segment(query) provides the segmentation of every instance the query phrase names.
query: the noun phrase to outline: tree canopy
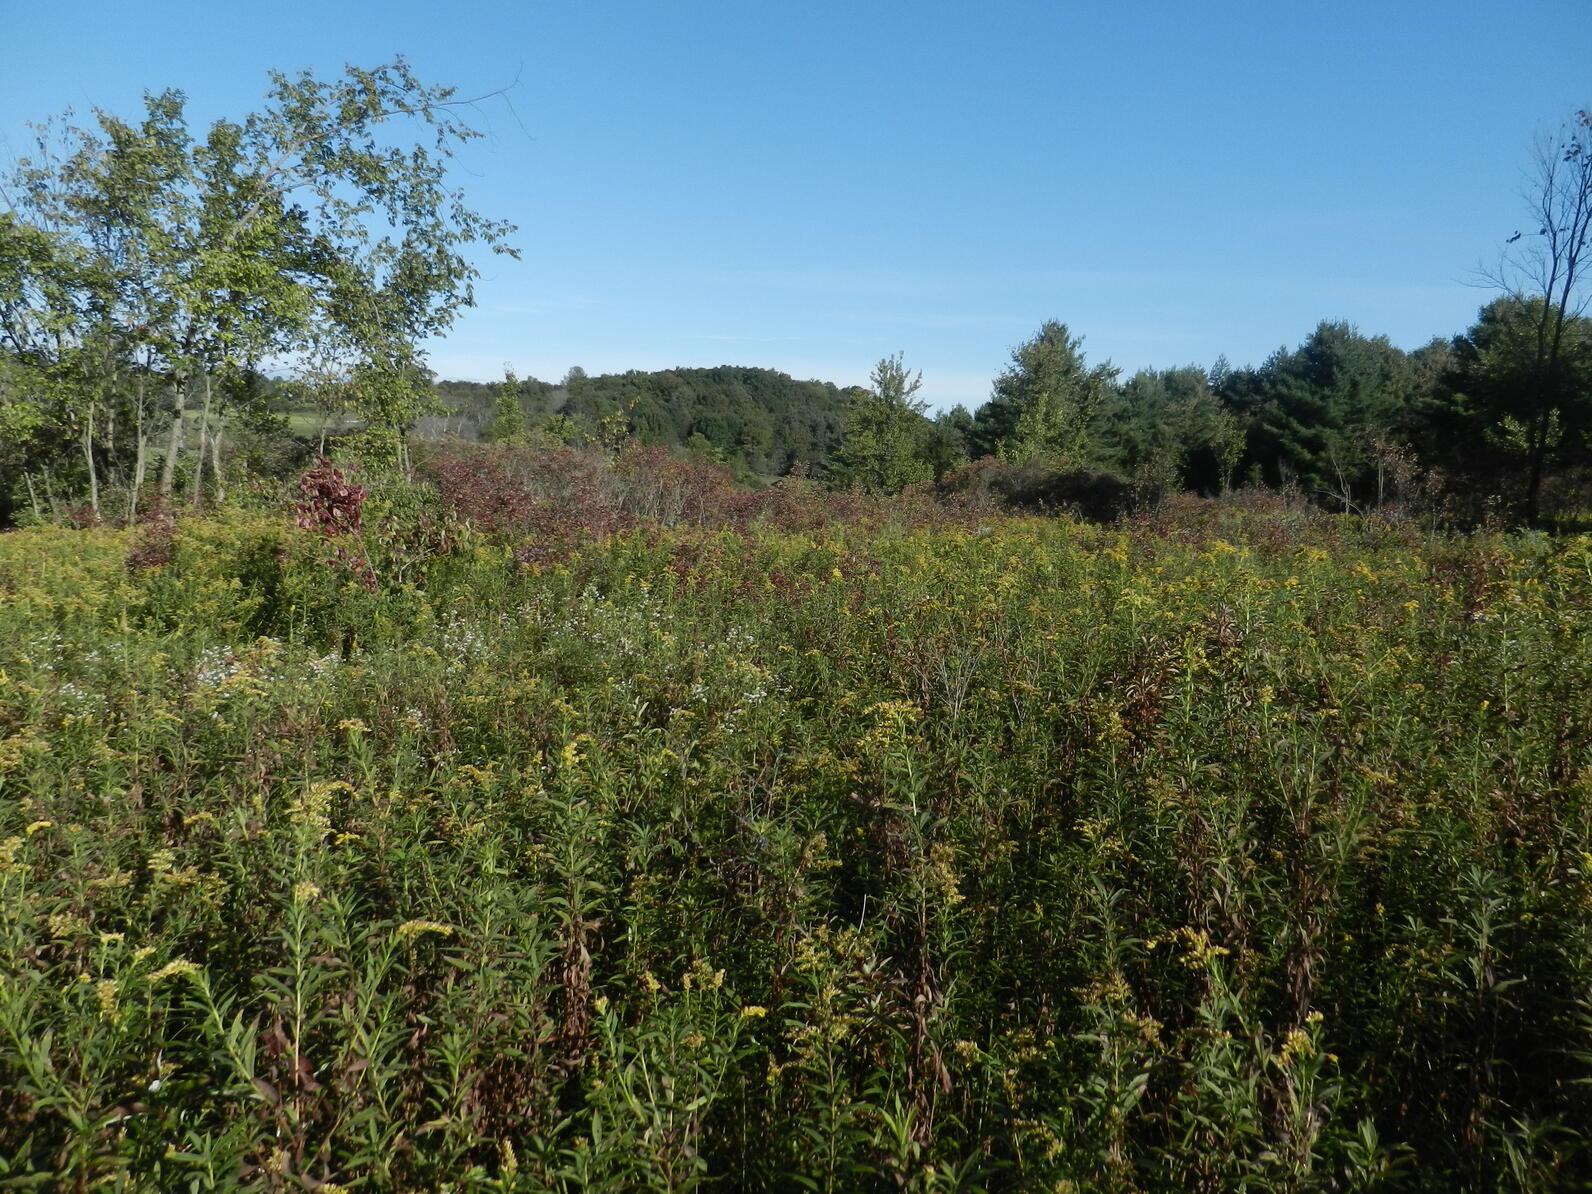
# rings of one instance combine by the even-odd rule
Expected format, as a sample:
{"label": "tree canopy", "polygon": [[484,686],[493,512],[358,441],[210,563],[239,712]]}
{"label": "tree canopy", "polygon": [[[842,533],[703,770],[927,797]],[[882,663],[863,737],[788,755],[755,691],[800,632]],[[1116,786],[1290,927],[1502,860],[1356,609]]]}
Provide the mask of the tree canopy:
{"label": "tree canopy", "polygon": [[1082,352],[1083,337],[1073,335],[1066,324],[1050,319],[1027,341],[1013,349],[1010,364],[995,379],[990,400],[976,411],[971,436],[974,451],[1020,462],[1040,457],[1062,460],[1079,460],[1087,454],[1090,424],[1104,402],[1119,371],[1108,362],[1089,367]]}
{"label": "tree canopy", "polygon": [[921,373],[910,374],[899,354],[879,360],[872,373],[869,388],[851,390],[843,440],[836,455],[835,474],[837,484],[869,494],[891,494],[933,478],[933,467],[925,451],[928,423],[922,416],[928,405],[916,397],[921,385]]}
{"label": "tree canopy", "polygon": [[[8,358],[0,400],[6,424],[26,434],[10,451],[25,471],[76,443],[91,502],[98,508],[101,475],[109,471],[135,504],[156,440],[165,439],[159,485],[169,495],[183,463],[196,489],[228,407],[248,401],[251,378],[267,363],[339,389],[393,456],[402,460],[404,434],[431,399],[423,341],[446,330],[473,298],[471,246],[506,252],[511,226],[479,216],[446,181],[447,158],[476,132],[459,119],[454,89],[425,85],[402,59],[373,69],[349,68],[339,80],[273,73],[264,106],[238,120],[218,120],[198,133],[190,129],[181,91],[150,93],[136,123],[99,110],[84,124],[61,118],[39,127],[36,149],[0,185],[0,348]],[[407,143],[399,131],[419,128],[425,139]]]}

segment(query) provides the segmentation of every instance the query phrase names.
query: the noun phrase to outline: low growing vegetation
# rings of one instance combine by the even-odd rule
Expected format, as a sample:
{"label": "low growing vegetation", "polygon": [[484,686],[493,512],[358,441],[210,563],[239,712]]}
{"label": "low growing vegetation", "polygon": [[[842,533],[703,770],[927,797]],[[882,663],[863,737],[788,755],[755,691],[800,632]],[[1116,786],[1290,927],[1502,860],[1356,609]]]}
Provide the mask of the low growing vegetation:
{"label": "low growing vegetation", "polygon": [[441,489],[485,503],[468,520],[429,487],[352,482],[327,466],[306,475],[300,508],[155,516],[132,528],[34,528],[0,536],[0,1188],[182,1190],[1572,1190],[1592,1179],[1592,539],[1486,533],[1448,538],[1395,521],[1329,516],[1253,491],[1219,503],[1181,499],[1114,526],[822,497],[800,484],[741,498],[663,486],[607,490],[610,513],[559,529],[552,504],[524,506],[524,466],[460,457],[437,465]]}

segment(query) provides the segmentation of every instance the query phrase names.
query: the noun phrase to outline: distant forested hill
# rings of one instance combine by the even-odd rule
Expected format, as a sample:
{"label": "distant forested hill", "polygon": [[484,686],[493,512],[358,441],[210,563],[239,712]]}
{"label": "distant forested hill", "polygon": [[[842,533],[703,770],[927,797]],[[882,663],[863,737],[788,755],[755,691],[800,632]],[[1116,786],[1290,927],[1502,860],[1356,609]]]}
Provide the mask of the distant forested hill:
{"label": "distant forested hill", "polygon": [[[840,443],[846,392],[832,383],[796,380],[782,372],[764,368],[721,366],[589,376],[577,368],[556,384],[528,378],[517,382],[519,400],[529,426],[596,436],[623,421],[624,429],[648,445],[683,447],[704,458],[718,460],[738,470],[766,476],[783,475],[799,462],[819,469]],[[492,422],[501,384],[438,381],[435,390],[450,413],[426,420],[419,429],[422,434],[484,438]]]}

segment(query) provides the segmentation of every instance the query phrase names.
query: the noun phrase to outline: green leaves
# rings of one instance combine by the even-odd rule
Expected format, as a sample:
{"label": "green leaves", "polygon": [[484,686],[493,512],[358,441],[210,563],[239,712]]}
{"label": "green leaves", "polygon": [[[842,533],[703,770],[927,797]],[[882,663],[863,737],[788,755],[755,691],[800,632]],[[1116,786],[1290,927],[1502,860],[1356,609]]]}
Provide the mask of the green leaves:
{"label": "green leaves", "polygon": [[991,399],[976,412],[972,436],[976,451],[997,454],[1006,460],[1022,463],[1041,458],[1075,465],[1081,463],[1087,454],[1089,425],[1107,397],[1118,370],[1108,362],[1089,368],[1081,352],[1082,336],[1073,336],[1064,323],[1051,320],[1042,325],[1037,335],[1013,350],[1011,364],[995,380]]}
{"label": "green leaves", "polygon": [[833,465],[838,485],[876,495],[896,494],[909,485],[933,479],[933,470],[925,452],[930,424],[921,416],[927,404],[915,397],[921,385],[921,373],[910,376],[899,354],[879,360],[871,377],[871,389],[852,389],[844,426],[844,434]]}
{"label": "green leaves", "polygon": [[[134,124],[102,111],[88,127],[57,122],[41,129],[39,152],[5,180],[13,210],[0,215],[0,349],[38,381],[24,393],[57,436],[39,445],[52,472],[79,447],[91,485],[106,464],[128,484],[141,481],[146,447],[158,432],[168,438],[161,485],[170,491],[187,439],[184,417],[190,385],[206,380],[197,470],[212,419],[256,398],[246,379],[266,363],[334,386],[374,431],[388,458],[406,464],[402,436],[430,404],[422,343],[446,331],[472,297],[472,245],[507,253],[511,226],[476,214],[445,178],[453,147],[478,135],[456,115],[461,105],[450,88],[427,87],[402,60],[369,70],[351,67],[341,80],[274,74],[265,107],[238,120],[218,120],[198,136],[189,128],[181,92],[148,93],[142,120]],[[130,427],[133,434],[108,443],[113,429]],[[405,143],[418,126],[422,141]]]}

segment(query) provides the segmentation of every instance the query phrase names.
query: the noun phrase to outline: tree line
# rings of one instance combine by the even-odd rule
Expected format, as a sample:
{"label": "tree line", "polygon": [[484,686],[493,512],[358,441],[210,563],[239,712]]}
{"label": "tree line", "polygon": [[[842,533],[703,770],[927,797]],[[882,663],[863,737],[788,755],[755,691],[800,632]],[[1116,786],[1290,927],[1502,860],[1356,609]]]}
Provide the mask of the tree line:
{"label": "tree line", "polygon": [[1068,325],[1050,320],[1015,350],[986,402],[973,412],[959,406],[928,420],[898,356],[881,361],[869,390],[853,400],[835,465],[839,483],[888,493],[981,457],[1056,470],[1102,469],[1151,494],[1180,490],[1223,492],[1239,481],[1296,487],[1330,506],[1349,511],[1442,494],[1450,507],[1472,515],[1496,507],[1528,522],[1587,513],[1592,490],[1592,321],[1586,317],[1588,252],[1592,247],[1592,111],[1582,110],[1536,147],[1527,208],[1533,227],[1515,233],[1488,279],[1498,292],[1466,331],[1408,352],[1341,321],[1322,321],[1295,349],[1280,348],[1258,367],[1233,368],[1224,358],[1212,365],[1140,371],[1124,381],[1110,363],[1090,365]]}
{"label": "tree line", "polygon": [[101,112],[37,126],[37,147],[0,181],[0,524],[80,506],[84,517],[135,518],[142,502],[223,494],[229,470],[285,471],[339,435],[338,452],[406,467],[413,437],[548,441],[610,449],[629,439],[725,467],[747,484],[795,473],[879,495],[956,476],[974,462],[1050,476],[1094,472],[1149,496],[1184,490],[1217,494],[1243,482],[1295,487],[1330,506],[1349,511],[1436,494],[1468,514],[1498,508],[1531,522],[1585,512],[1592,471],[1592,323],[1586,316],[1586,254],[1592,239],[1592,115],[1583,109],[1537,146],[1527,226],[1511,238],[1490,278],[1497,291],[1470,328],[1409,352],[1344,322],[1326,321],[1258,366],[1194,365],[1133,373],[1086,359],[1081,335],[1054,319],[1013,350],[982,405],[930,414],[901,355],[882,358],[865,388],[796,380],[774,370],[730,366],[590,376],[576,367],[557,383],[508,375],[496,385],[435,380],[423,348],[472,303],[473,251],[509,252],[510,225],[478,215],[446,181],[447,159],[473,136],[454,90],[425,86],[402,60],[332,80],[276,74],[261,111],[192,131],[181,92],[150,94],[136,123]]}
{"label": "tree line", "polygon": [[[1295,488],[1330,508],[1349,511],[1440,500],[1465,517],[1495,512],[1527,519],[1585,514],[1592,478],[1592,320],[1569,310],[1558,328],[1542,298],[1516,293],[1493,298],[1468,330],[1409,351],[1342,321],[1323,321],[1294,348],[1279,348],[1258,366],[1235,368],[1226,362],[1139,371],[1125,378],[1109,362],[1092,364],[1067,324],[1049,320],[1013,351],[984,404],[931,414],[919,395],[921,381],[899,354],[880,360],[866,388],[797,381],[771,370],[725,368],[587,377],[578,369],[560,383],[513,379],[504,385],[437,383],[448,414],[433,419],[430,430],[486,440],[549,437],[559,442],[614,447],[628,437],[727,467],[749,481],[801,470],[837,488],[882,495],[950,479],[980,460],[1042,478],[1067,473],[1095,473],[1149,498],[1180,491],[1217,495],[1244,483]],[[1556,359],[1538,355],[1545,323],[1559,340]]]}

